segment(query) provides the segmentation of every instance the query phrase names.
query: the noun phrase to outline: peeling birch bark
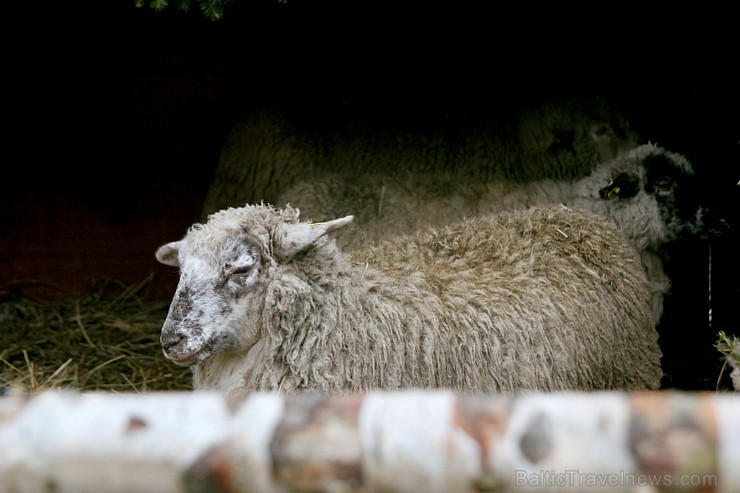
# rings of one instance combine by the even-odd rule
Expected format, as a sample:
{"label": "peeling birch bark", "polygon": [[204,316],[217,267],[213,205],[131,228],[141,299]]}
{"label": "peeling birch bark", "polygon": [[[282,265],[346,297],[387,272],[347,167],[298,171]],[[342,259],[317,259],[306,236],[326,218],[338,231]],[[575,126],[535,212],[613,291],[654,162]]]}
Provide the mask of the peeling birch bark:
{"label": "peeling birch bark", "polygon": [[342,396],[253,393],[238,402],[229,402],[223,394],[206,392],[129,394],[84,393],[49,391],[32,396],[0,397],[0,492],[158,492],[471,492],[598,491],[640,493],[685,492],[740,493],[740,395],[735,393],[667,392],[528,393],[472,396],[441,391],[374,392]]}

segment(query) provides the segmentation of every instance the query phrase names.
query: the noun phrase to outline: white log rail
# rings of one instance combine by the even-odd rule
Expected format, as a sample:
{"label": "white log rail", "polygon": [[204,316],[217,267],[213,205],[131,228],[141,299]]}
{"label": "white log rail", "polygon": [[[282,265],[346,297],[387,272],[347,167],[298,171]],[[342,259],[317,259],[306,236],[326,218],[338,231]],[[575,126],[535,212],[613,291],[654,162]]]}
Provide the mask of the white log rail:
{"label": "white log rail", "polygon": [[475,396],[441,391],[374,392],[341,396],[306,394],[288,396],[258,392],[231,403],[221,394],[204,392],[131,394],[49,391],[31,396],[12,395],[0,398],[0,492],[16,493],[197,492],[472,492],[595,491],[649,493],[665,492],[740,493],[740,393],[659,392],[531,393]]}

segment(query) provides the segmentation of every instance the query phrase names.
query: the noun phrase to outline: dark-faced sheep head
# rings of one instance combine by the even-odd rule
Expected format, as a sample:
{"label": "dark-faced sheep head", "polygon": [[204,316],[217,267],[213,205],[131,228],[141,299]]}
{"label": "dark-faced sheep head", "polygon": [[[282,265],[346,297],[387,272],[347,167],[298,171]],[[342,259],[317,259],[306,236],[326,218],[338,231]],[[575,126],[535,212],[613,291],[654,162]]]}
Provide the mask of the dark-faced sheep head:
{"label": "dark-faced sheep head", "polygon": [[[657,207],[665,230],[661,242],[669,242],[687,234],[701,234],[703,230],[705,209],[701,206],[694,178],[694,172],[690,163],[681,155],[672,153],[653,145],[643,145],[616,161],[620,164],[614,167],[611,179],[608,184],[599,190],[600,198],[617,204],[623,201],[626,208],[633,202],[644,197],[650,198]],[[622,222],[623,228],[628,221]]]}
{"label": "dark-faced sheep head", "polygon": [[352,222],[352,216],[321,223],[298,222],[298,211],[289,207],[278,210],[267,205],[226,209],[210,216],[206,223],[193,225],[182,240],[165,244],[156,251],[156,258],[160,263],[180,268],[180,279],[161,332],[161,344],[165,357],[179,365],[188,366],[199,363],[216,354],[247,350],[256,343],[261,334],[265,294],[275,269],[290,263],[295,256],[315,246],[325,234]]}

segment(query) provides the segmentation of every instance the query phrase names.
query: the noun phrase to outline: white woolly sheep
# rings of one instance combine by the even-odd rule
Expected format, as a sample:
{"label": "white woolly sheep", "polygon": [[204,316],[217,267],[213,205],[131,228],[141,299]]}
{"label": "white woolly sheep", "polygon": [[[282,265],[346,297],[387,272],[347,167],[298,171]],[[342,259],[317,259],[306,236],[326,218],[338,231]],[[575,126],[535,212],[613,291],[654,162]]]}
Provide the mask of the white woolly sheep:
{"label": "white woolly sheep", "polygon": [[192,366],[194,389],[218,389],[232,394],[256,389],[289,392],[307,389],[341,392],[407,388],[449,388],[461,391],[486,392],[526,389],[551,390],[657,389],[661,379],[661,352],[650,313],[647,279],[636,252],[624,239],[617,227],[597,216],[557,206],[475,218],[386,243],[379,247],[344,255],[327,234],[351,223],[351,216],[320,223],[300,222],[298,210],[288,207],[278,209],[263,204],[223,210],[211,215],[206,223],[193,225],[182,240],[162,245],[155,255],[161,263],[180,267],[181,277],[160,336],[164,355],[174,363]]}
{"label": "white woolly sheep", "polygon": [[638,137],[630,128],[630,124],[614,103],[603,98],[571,97],[538,103],[513,114],[490,115],[484,123],[452,117],[444,122],[426,124],[423,129],[413,125],[366,124],[352,117],[337,116],[331,123],[316,123],[322,119],[313,114],[308,125],[295,116],[275,110],[256,110],[233,126],[223,146],[214,178],[206,197],[201,218],[226,207],[260,202],[275,203],[278,195],[294,183],[324,172],[343,173],[386,173],[398,170],[429,174],[449,173],[472,179],[504,178],[521,181],[545,178],[565,178],[585,176],[596,164],[613,158],[638,144]]}
{"label": "white woolly sheep", "polygon": [[690,193],[695,189],[689,182],[693,173],[692,165],[684,156],[666,150],[654,144],[645,144],[597,166],[589,176],[576,180],[544,180],[522,183],[501,180],[481,181],[443,175],[401,173],[381,175],[377,173],[354,175],[325,174],[297,183],[279,196],[277,204],[297,207],[305,219],[343,216],[353,211],[358,226],[337,233],[337,241],[342,249],[356,249],[429,226],[440,226],[471,216],[526,208],[533,205],[560,204],[594,212],[616,223],[639,252],[650,279],[656,325],[661,318],[664,296],[669,290],[670,282],[664,272],[660,252],[663,245],[689,231],[695,233],[701,228],[701,209]]}

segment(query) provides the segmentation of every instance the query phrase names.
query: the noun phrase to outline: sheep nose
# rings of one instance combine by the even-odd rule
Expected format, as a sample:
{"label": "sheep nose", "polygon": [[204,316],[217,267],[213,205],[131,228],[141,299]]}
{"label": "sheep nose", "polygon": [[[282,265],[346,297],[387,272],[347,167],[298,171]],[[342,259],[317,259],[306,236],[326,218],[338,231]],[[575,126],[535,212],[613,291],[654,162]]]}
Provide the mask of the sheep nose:
{"label": "sheep nose", "polygon": [[165,353],[171,353],[174,348],[179,344],[188,339],[185,335],[178,333],[171,333],[173,334],[162,335],[161,340],[161,344]]}

